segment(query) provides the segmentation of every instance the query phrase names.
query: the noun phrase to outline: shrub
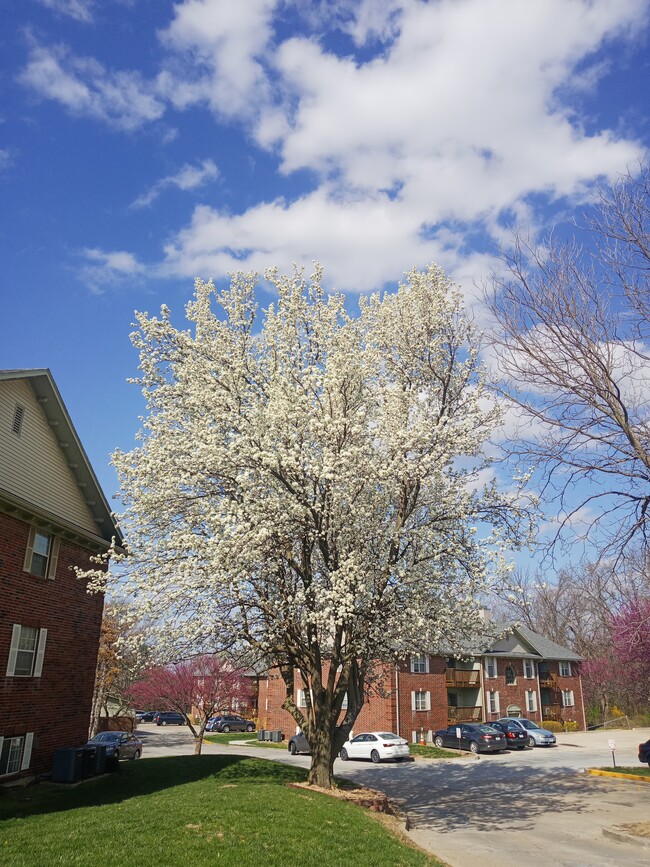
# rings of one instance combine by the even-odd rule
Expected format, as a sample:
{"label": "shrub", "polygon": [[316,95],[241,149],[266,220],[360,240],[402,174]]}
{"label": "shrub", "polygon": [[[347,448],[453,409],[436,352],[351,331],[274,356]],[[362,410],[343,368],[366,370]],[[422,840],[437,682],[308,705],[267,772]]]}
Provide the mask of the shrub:
{"label": "shrub", "polygon": [[579,724],[575,721],[571,720],[564,723],[564,731],[569,732],[574,732],[579,730]]}
{"label": "shrub", "polygon": [[564,732],[564,726],[560,723],[552,720],[548,721],[544,721],[541,723],[542,727],[547,729],[547,730],[555,733]]}

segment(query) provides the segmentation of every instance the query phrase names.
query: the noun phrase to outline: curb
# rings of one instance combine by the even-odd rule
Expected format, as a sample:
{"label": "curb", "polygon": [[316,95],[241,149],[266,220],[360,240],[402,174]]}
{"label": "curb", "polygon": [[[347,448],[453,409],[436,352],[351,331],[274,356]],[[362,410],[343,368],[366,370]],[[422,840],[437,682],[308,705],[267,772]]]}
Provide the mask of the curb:
{"label": "curb", "polygon": [[641,848],[650,849],[650,838],[643,838],[615,829],[603,828],[602,833],[605,838],[618,842],[628,843]]}
{"label": "curb", "polygon": [[586,773],[595,776],[600,776],[628,780],[639,781],[647,783],[650,783],[650,776],[612,771],[606,771],[598,769],[585,768]]}

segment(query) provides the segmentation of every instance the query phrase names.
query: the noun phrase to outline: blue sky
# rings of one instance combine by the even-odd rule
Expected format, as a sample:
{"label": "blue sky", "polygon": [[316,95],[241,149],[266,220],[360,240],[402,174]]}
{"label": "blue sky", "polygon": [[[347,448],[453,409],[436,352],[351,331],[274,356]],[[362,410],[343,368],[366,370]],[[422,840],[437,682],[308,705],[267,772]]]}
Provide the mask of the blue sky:
{"label": "blue sky", "polygon": [[108,454],[132,444],[142,406],[135,388],[125,381],[136,372],[137,359],[128,339],[135,309],[153,312],[164,302],[180,315],[196,277],[223,279],[228,271],[321,261],[332,285],[352,293],[388,286],[412,266],[437,261],[471,293],[489,269],[496,246],[517,223],[539,233],[581,211],[599,179],[617,176],[648,151],[648,0],[334,0],[328,3],[218,0],[26,0],[4,3],[0,39],[0,161],[2,292],[0,367],[50,367],[102,485],[110,498],[117,487]]}

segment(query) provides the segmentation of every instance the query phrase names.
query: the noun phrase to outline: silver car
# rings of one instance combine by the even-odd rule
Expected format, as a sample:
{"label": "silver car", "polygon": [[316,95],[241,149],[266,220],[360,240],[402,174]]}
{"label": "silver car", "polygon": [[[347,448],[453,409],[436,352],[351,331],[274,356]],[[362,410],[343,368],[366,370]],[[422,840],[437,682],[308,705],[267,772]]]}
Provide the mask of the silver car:
{"label": "silver car", "polygon": [[528,736],[528,745],[532,747],[535,746],[548,746],[556,744],[556,738],[554,734],[548,730],[542,728],[536,723],[526,718],[508,717],[498,720],[499,724],[508,722],[517,724],[520,728],[524,730]]}

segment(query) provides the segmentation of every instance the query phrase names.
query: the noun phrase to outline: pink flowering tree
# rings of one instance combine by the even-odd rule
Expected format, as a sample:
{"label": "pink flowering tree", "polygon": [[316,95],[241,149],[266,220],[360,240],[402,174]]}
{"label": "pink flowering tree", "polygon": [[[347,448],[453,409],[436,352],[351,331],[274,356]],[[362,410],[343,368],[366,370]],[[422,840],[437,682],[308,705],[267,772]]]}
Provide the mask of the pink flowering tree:
{"label": "pink flowering tree", "polygon": [[[132,701],[143,707],[178,712],[184,715],[195,740],[195,754],[200,754],[205,727],[210,717],[217,711],[251,703],[252,689],[249,679],[244,676],[243,670],[232,666],[215,656],[205,655],[168,666],[157,666],[149,669],[141,679],[132,684],[130,691]],[[200,722],[195,726],[191,713],[194,708]]]}

